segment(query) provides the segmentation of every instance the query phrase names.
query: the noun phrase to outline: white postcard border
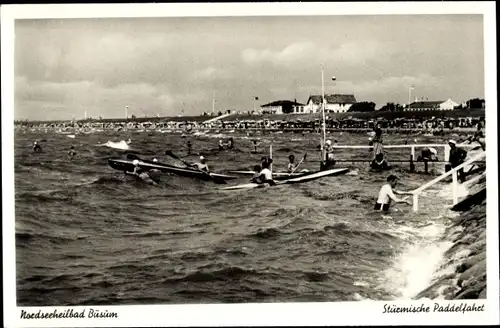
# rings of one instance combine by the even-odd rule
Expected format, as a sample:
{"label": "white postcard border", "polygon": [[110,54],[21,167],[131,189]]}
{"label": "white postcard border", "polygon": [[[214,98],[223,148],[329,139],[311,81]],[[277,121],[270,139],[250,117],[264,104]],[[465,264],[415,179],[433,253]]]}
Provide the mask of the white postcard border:
{"label": "white postcard border", "polygon": [[[171,326],[217,326],[348,325],[395,325],[436,324],[457,325],[498,324],[499,301],[498,296],[499,287],[498,244],[498,181],[496,109],[496,22],[494,2],[381,2],[377,3],[292,3],[144,4],[94,5],[22,5],[2,6],[1,28],[2,46],[2,156],[3,207],[4,315],[6,327],[57,327],[70,326],[74,327]],[[471,301],[437,301],[440,305],[465,303],[485,306],[485,312],[451,313],[383,314],[383,304],[402,306],[426,304],[433,308],[435,301],[404,301],[392,302],[372,301],[350,302],[246,304],[106,306],[86,307],[48,307],[26,308],[16,307],[14,193],[14,165],[13,131],[14,85],[14,19],[45,18],[136,17],[224,16],[347,15],[373,15],[378,14],[393,15],[412,14],[484,14],[485,57],[485,97],[488,109],[486,123],[488,151],[487,156],[488,165],[487,196],[490,201],[487,205],[487,247],[488,299]],[[75,311],[90,310],[117,312],[119,319],[92,319],[20,319],[21,311],[38,312],[62,312],[68,309]]]}

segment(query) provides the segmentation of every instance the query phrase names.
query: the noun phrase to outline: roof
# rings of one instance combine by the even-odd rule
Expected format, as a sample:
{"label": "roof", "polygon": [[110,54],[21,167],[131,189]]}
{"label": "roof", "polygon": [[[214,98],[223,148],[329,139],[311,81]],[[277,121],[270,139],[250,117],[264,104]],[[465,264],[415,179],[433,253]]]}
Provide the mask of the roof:
{"label": "roof", "polygon": [[263,107],[280,106],[291,106],[295,105],[304,106],[304,105],[293,101],[285,100],[278,100],[280,101],[276,101],[260,106]]}
{"label": "roof", "polygon": [[428,108],[437,107],[441,104],[445,102],[446,101],[420,101],[418,102],[414,102],[409,105],[412,108]]}
{"label": "roof", "polygon": [[[352,104],[357,102],[353,94],[346,94],[344,95],[340,94],[332,94],[328,95],[325,95],[325,99],[327,104],[345,103],[349,103]],[[314,104],[319,104],[323,101],[321,101],[322,97],[321,95],[311,95],[308,100],[308,103],[312,100]]]}

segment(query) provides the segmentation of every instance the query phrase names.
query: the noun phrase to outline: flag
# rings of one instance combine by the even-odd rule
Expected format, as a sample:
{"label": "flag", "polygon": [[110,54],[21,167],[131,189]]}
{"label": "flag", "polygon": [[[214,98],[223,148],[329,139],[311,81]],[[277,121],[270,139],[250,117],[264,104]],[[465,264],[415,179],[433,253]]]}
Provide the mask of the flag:
{"label": "flag", "polygon": [[415,87],[414,86],[410,86],[410,90],[414,89]]}
{"label": "flag", "polygon": [[255,100],[259,100],[259,98],[257,97],[255,97]]}

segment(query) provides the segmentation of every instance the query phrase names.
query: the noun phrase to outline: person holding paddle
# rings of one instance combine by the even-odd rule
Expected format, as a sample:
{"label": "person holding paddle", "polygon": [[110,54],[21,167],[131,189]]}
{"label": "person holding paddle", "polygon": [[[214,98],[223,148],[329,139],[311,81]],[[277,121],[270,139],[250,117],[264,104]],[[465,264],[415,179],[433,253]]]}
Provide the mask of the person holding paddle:
{"label": "person holding paddle", "polygon": [[198,163],[193,163],[191,166],[198,169],[198,170],[203,171],[207,173],[209,173],[209,169],[204,156],[200,156],[200,162]]}
{"label": "person holding paddle", "polygon": [[292,154],[288,156],[289,161],[287,169],[287,172],[290,173],[294,171],[296,167],[294,163],[294,158],[295,158],[293,154]]}
{"label": "person holding paddle", "polygon": [[270,165],[272,164],[272,159],[269,158],[268,160],[262,163],[262,169],[258,175],[251,179],[251,182],[259,184],[267,183],[271,186],[276,185],[276,183],[273,179],[272,177],[272,173],[270,169]]}

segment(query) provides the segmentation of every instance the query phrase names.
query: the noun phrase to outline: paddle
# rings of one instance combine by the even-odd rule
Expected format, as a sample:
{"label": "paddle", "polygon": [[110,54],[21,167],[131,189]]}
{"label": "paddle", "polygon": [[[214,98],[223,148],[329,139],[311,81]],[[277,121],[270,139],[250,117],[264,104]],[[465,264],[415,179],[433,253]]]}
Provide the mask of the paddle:
{"label": "paddle", "polygon": [[171,150],[167,150],[166,149],[165,154],[175,159],[180,161],[190,168],[191,168],[197,171],[201,172],[215,182],[219,184],[226,184],[226,181],[222,178],[215,177],[206,172],[201,170],[196,167],[194,167],[185,161],[181,159],[171,152]]}
{"label": "paddle", "polygon": [[298,168],[301,164],[306,158],[307,156],[307,152],[306,152],[301,160],[297,165],[292,171],[290,174],[293,174]]}

